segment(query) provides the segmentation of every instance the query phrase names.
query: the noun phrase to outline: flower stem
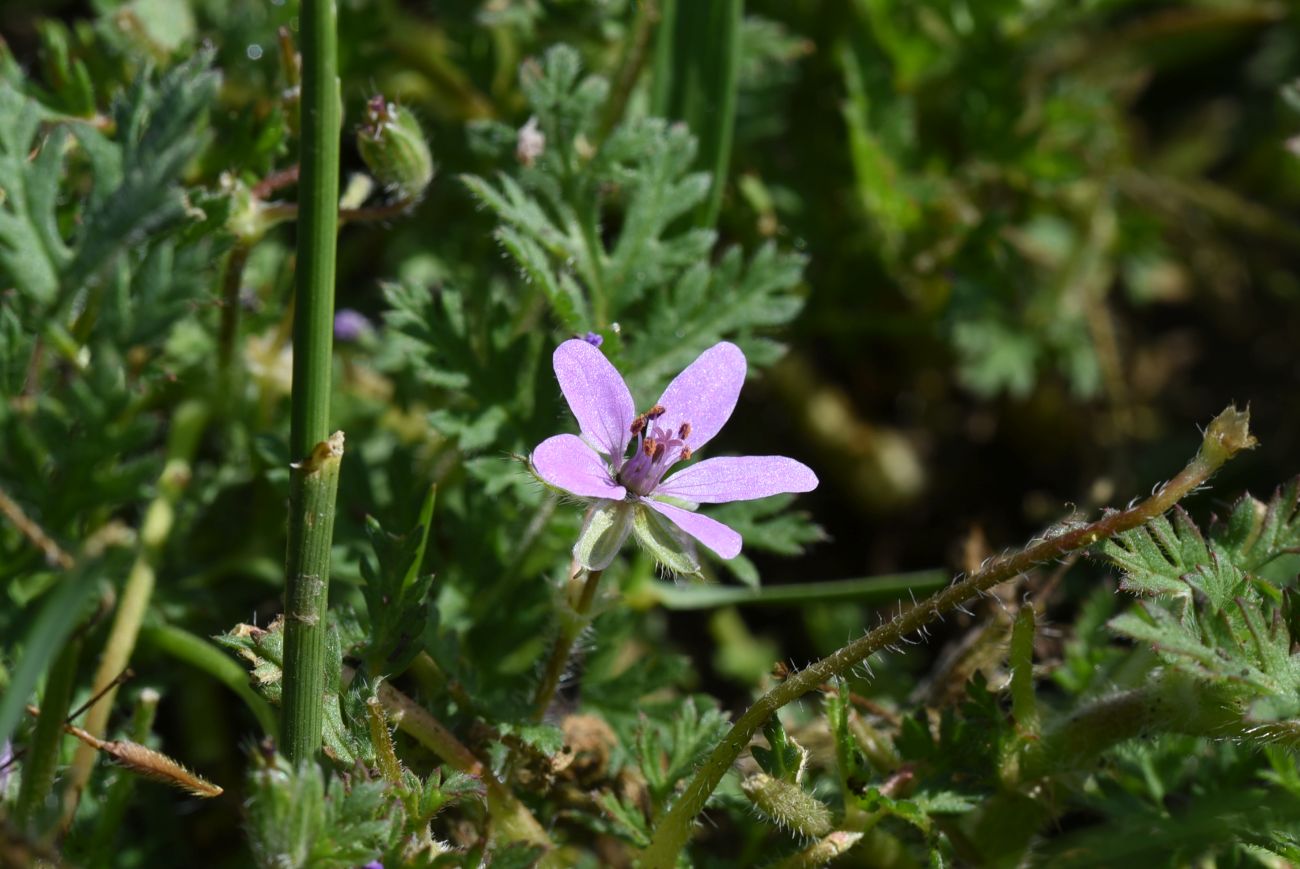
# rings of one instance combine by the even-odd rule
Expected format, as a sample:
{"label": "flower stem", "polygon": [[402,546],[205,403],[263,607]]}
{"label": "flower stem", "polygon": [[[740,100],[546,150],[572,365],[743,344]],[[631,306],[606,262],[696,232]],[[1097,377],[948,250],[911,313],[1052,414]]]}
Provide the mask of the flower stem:
{"label": "flower stem", "polygon": [[325,690],[327,625],[326,620],[331,548],[339,470],[343,451],[343,433],[337,432],[327,440],[317,444],[308,459],[293,466],[290,483],[289,540],[286,567],[286,584],[281,739],[284,753],[294,765],[314,759],[321,746]]}
{"label": "flower stem", "polygon": [[323,713],[327,596],[333,524],[342,441],[341,432],[325,440],[328,433],[338,205],[340,102],[337,68],[337,24],[334,0],[304,0],[300,8],[301,21],[302,75],[300,170],[300,209],[297,230],[297,276],[293,340],[294,348],[290,451],[295,461],[290,483],[289,544],[286,560],[285,647],[281,737],[285,754],[294,766],[315,758],[320,748]]}
{"label": "flower stem", "polygon": [[300,152],[300,210],[297,228],[297,275],[294,330],[293,385],[290,450],[295,459],[304,459],[328,435],[333,311],[338,213],[338,190],[340,122],[336,12],[333,0],[305,0],[301,5],[302,60],[302,130]]}
{"label": "flower stem", "polygon": [[1201,485],[1230,458],[1257,443],[1249,431],[1249,413],[1230,407],[1210,423],[1198,454],[1177,476],[1160,487],[1150,498],[1126,510],[1108,512],[1095,522],[1044,539],[1025,548],[993,559],[981,570],[918,603],[829,656],[797,672],[757,700],[740,718],[712,751],[659,824],[642,858],[642,869],[672,869],[706,801],[748,743],[772,714],[833,678],[842,675],[879,650],[894,645],[951,610],[990,589],[1035,567],[1144,524],[1167,511]]}
{"label": "flower stem", "polygon": [[550,705],[570,658],[575,641],[589,621],[587,617],[596,594],[603,570],[588,571],[579,591],[577,600],[572,600],[573,582],[570,587],[570,605],[573,611],[563,619],[558,637],[534,700],[533,714],[536,720],[541,720]]}
{"label": "flower stem", "polygon": [[[89,709],[83,729],[96,738],[104,736],[116,691],[115,683],[131,658],[156,581],[156,568],[174,524],[175,507],[191,476],[191,462],[208,417],[208,408],[200,402],[188,402],[179,406],[172,418],[165,463],[157,484],[157,493],[147,508],[139,534],[139,551],[128,575],[92,685],[92,694],[104,693],[102,699]],[[81,792],[88,780],[97,756],[96,750],[84,742],[78,747],[67,778],[62,823],[64,828],[71,824]]]}

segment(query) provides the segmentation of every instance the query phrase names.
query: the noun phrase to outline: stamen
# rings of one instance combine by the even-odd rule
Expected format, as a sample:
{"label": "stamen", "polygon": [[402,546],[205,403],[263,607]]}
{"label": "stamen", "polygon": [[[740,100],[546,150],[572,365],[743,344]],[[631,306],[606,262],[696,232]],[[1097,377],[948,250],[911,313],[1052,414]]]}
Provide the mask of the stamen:
{"label": "stamen", "polygon": [[633,435],[638,435],[645,429],[646,423],[646,417],[644,413],[634,419],[630,426],[630,430]]}
{"label": "stamen", "polygon": [[666,412],[666,410],[663,406],[655,404],[645,415],[649,420],[656,420]]}
{"label": "stamen", "polygon": [[666,450],[665,443],[653,441],[654,447],[652,455],[652,459],[657,460],[662,457]]}
{"label": "stamen", "polygon": [[678,433],[678,437],[683,440],[690,436],[691,426],[689,422],[683,422],[680,427]]}
{"label": "stamen", "polygon": [[680,460],[685,461],[689,460],[692,456],[692,451],[689,446],[683,446],[680,455]]}
{"label": "stamen", "polygon": [[653,438],[646,438],[643,443],[643,450],[646,455],[652,458],[654,457],[656,449],[659,446]]}

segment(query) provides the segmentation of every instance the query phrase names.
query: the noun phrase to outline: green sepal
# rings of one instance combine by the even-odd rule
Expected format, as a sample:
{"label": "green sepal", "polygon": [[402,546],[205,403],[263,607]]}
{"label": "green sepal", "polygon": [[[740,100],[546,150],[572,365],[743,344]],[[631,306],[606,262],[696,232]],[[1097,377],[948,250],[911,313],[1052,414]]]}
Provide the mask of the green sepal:
{"label": "green sepal", "polygon": [[362,159],[378,182],[404,200],[415,200],[421,197],[434,176],[435,169],[431,151],[419,124],[409,110],[377,97],[368,105],[365,123],[357,129],[357,146]]}
{"label": "green sepal", "polygon": [[633,531],[639,543],[660,564],[674,574],[687,575],[697,575],[701,569],[690,539],[670,521],[653,509],[643,505],[637,505],[633,527]]}
{"label": "green sepal", "polygon": [[632,504],[624,501],[605,500],[596,502],[588,514],[573,550],[574,557],[580,565],[588,570],[603,570],[611,563],[626,539],[632,527],[635,510]]}

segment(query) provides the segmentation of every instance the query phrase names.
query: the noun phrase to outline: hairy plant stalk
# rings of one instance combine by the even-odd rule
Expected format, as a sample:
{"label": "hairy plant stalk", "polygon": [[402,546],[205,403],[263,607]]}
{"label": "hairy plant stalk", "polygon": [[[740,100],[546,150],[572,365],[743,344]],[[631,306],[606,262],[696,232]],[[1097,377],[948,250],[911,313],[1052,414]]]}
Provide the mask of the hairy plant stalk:
{"label": "hairy plant stalk", "polygon": [[[127,578],[92,685],[92,694],[103,696],[87,713],[83,729],[95,738],[104,736],[116,693],[115,683],[126,668],[135,647],[156,581],[156,568],[174,524],[175,507],[191,476],[191,463],[208,416],[207,406],[195,400],[179,405],[172,419],[164,466],[157,484],[157,493],[147,509],[139,535],[139,550]],[[65,829],[71,824],[81,793],[87,782],[97,756],[96,750],[84,741],[78,748],[68,773],[61,826]]]}
{"label": "hairy plant stalk", "polygon": [[1019,771],[1019,781],[1027,782],[1059,770],[1083,768],[1105,750],[1140,735],[1152,733],[1178,733],[1219,738],[1240,735],[1246,728],[1239,707],[1232,700],[1230,690],[1175,670],[1163,670],[1140,687],[1101,698],[1080,708],[1043,734],[1041,740],[1026,747]]}
{"label": "hairy plant stalk", "polygon": [[[434,753],[452,768],[481,779],[487,792],[487,809],[493,824],[495,837],[504,842],[524,841],[550,848],[552,844],[547,834],[533,815],[472,751],[462,743],[437,719],[411,698],[384,682],[378,689],[379,701],[396,726]],[[354,671],[345,666],[343,676],[346,681],[354,675]]]}
{"label": "hairy plant stalk", "polygon": [[[589,622],[588,617],[603,571],[588,571],[575,600],[570,599],[571,613],[567,613],[561,624],[560,632],[534,699],[533,713],[535,720],[541,720],[549,707],[569,662],[575,642]],[[573,589],[571,585],[570,592],[571,599]]]}
{"label": "hairy plant stalk", "polygon": [[329,561],[339,466],[342,453],[342,432],[328,439],[338,200],[340,119],[336,10],[333,0],[304,0],[301,6],[302,77],[300,171],[300,204],[297,243],[292,403],[290,449],[295,461],[291,478],[288,551],[286,556],[285,643],[281,737],[285,754],[295,766],[316,756],[321,744],[325,674],[324,662]]}
{"label": "hairy plant stalk", "polygon": [[1230,406],[1209,424],[1199,452],[1180,473],[1139,504],[1122,511],[1111,511],[1092,523],[1050,535],[1023,549],[994,558],[977,572],[913,606],[829,656],[793,674],[754,703],[711,752],[660,823],[642,857],[643,869],[671,869],[689,838],[695,819],[720,781],[768,718],[783,706],[816,689],[834,677],[843,676],[877,651],[897,644],[931,622],[995,586],[1035,567],[1141,525],[1161,515],[1208,480],[1222,465],[1240,451],[1252,448],[1258,443],[1249,431],[1249,414]]}
{"label": "hairy plant stalk", "polygon": [[286,564],[286,582],[281,737],[284,754],[295,764],[314,759],[321,747],[326,676],[327,598],[336,495],[343,448],[343,433],[337,432],[326,441],[319,442],[306,460],[293,465],[290,487],[288,550]]}

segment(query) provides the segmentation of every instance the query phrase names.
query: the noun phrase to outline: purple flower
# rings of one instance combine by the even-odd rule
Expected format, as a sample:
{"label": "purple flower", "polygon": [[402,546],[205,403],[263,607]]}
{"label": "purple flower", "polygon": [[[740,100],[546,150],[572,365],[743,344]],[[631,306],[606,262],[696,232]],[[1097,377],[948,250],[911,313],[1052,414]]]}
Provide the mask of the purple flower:
{"label": "purple flower", "polygon": [[[798,461],[780,456],[719,457],[703,460],[668,475],[673,466],[688,460],[718,433],[733,412],[747,369],[745,357],[736,345],[722,341],[703,353],[670,383],[658,401],[647,411],[637,415],[630,391],[616,369],[597,348],[578,338],[560,344],[552,361],[559,385],[579,425],[581,437],[566,433],[543,440],[532,453],[531,466],[543,482],[593,502],[573,555],[588,571],[606,568],[630,532],[666,567],[681,574],[699,571],[690,537],[727,560],[741,551],[741,536],[727,525],[692,511],[700,504],[749,500],[782,493],[811,491],[819,483],[813,471]],[[629,456],[626,449],[635,437],[635,449]]]}
{"label": "purple flower", "polygon": [[367,335],[373,331],[373,326],[368,318],[354,309],[345,308],[336,312],[334,320],[334,337],[341,342],[354,342]]}
{"label": "purple flower", "polygon": [[593,346],[599,348],[603,343],[603,336],[594,332],[588,331],[583,337],[582,339]]}

